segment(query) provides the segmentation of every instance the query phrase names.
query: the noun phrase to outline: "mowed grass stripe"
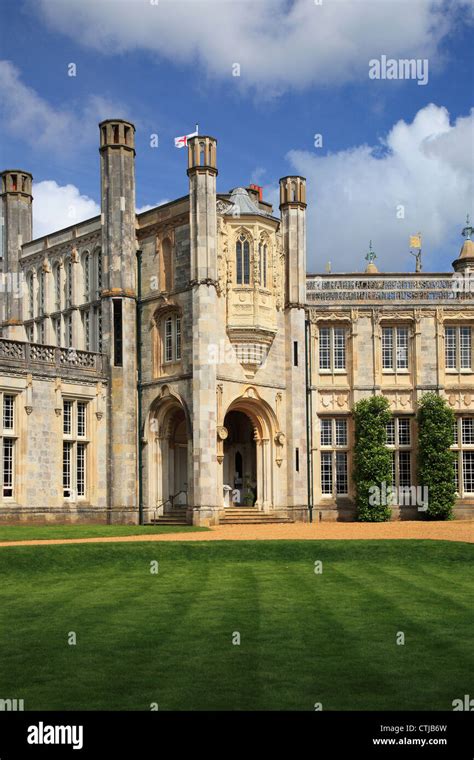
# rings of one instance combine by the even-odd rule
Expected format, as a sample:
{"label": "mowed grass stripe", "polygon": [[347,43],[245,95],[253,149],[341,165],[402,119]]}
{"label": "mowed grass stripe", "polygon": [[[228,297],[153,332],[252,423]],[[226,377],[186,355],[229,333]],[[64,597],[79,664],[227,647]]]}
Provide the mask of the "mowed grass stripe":
{"label": "mowed grass stripe", "polygon": [[[371,709],[390,709],[394,699],[409,709],[428,710],[426,694],[410,687],[412,683],[423,682],[430,683],[429,690],[435,700],[448,700],[444,682],[458,680],[461,684],[465,679],[465,643],[473,613],[462,608],[454,609],[445,600],[443,605],[433,604],[431,590],[408,577],[398,580],[381,565],[376,568],[367,566],[365,576],[360,575],[358,582],[365,585],[367,593],[363,606],[358,608],[360,630],[355,627],[350,657],[354,658],[353,667],[347,669],[363,674],[363,680],[370,690],[363,698],[371,704]],[[342,571],[343,585],[349,587],[353,577]],[[405,645],[397,645],[396,640],[398,632],[405,634]],[[375,590],[373,582],[375,568],[378,572],[380,586]],[[456,628],[464,638],[451,635]],[[445,703],[445,709],[449,709],[452,699]],[[375,683],[369,678],[373,672]],[[351,709],[349,705],[341,709]]]}
{"label": "mowed grass stripe", "polygon": [[[298,541],[87,545],[14,548],[0,554],[2,621],[2,652],[0,672],[3,695],[26,699],[26,709],[148,709],[154,701],[163,709],[310,709],[320,700],[325,709],[450,709],[452,700],[469,691],[468,676],[474,661],[469,639],[473,616],[465,597],[473,579],[472,548],[468,543],[397,541]],[[395,635],[398,630],[406,632],[406,646],[396,646]],[[67,646],[67,632],[77,631],[77,647]],[[314,574],[314,560],[323,560],[323,575]],[[159,575],[150,574],[150,561],[159,561]],[[232,646],[232,632],[240,632],[241,646]]]}
{"label": "mowed grass stripe", "polygon": [[208,528],[196,526],[182,525],[171,526],[167,525],[110,525],[88,524],[54,525],[42,525],[27,524],[23,525],[0,525],[0,542],[57,539],[73,539],[88,538],[133,536],[157,534],[187,533],[198,532],[209,532]]}

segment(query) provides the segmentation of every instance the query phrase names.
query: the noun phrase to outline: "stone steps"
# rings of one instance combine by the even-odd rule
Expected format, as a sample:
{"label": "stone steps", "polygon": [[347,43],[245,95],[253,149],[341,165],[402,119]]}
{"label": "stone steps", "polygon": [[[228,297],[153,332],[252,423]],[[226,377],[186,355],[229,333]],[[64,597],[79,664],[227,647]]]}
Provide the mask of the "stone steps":
{"label": "stone steps", "polygon": [[[286,524],[295,522],[291,517],[278,516],[272,513],[264,513],[253,507],[244,507],[240,508],[227,508],[224,515],[220,519],[220,525],[243,525],[266,524]],[[189,524],[186,518],[186,508],[174,508],[174,509],[155,519],[151,518],[147,525],[185,525]]]}
{"label": "stone steps", "polygon": [[220,519],[220,524],[223,525],[235,524],[239,525],[268,524],[293,523],[294,521],[290,518],[277,516],[271,513],[264,513],[255,508],[227,508],[224,515]]}
{"label": "stone steps", "polygon": [[187,512],[186,508],[174,508],[173,510],[155,518],[151,518],[147,525],[187,525],[188,523],[186,518]]}

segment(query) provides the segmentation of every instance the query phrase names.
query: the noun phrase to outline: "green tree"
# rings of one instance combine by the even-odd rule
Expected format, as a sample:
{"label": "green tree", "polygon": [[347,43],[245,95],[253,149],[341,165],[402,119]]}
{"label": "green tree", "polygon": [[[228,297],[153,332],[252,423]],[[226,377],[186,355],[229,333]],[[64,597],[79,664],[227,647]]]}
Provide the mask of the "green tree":
{"label": "green tree", "polygon": [[371,504],[374,486],[378,488],[381,494],[384,483],[386,488],[392,485],[392,466],[391,453],[386,446],[387,435],[386,428],[392,417],[387,399],[381,395],[359,401],[354,408],[355,432],[354,465],[354,478],[356,489],[356,502],[358,521],[380,522],[389,520],[391,515],[390,505],[379,503]]}
{"label": "green tree", "polygon": [[427,517],[433,519],[451,519],[456,493],[454,478],[454,460],[455,454],[450,448],[454,441],[454,427],[455,417],[454,412],[450,409],[445,400],[435,393],[431,392],[424,394],[420,402],[417,415],[418,427],[418,477],[419,485],[424,486],[428,489],[428,502]]}

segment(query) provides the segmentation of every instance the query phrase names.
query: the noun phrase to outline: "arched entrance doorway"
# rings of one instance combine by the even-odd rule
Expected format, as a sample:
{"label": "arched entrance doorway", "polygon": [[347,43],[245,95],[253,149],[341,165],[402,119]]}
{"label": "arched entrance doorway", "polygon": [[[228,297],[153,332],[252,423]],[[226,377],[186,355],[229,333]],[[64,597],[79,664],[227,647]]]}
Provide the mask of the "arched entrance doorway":
{"label": "arched entrance doorway", "polygon": [[[222,427],[218,428],[218,459],[222,464],[220,487],[224,490],[223,506],[254,506],[263,511],[270,511],[280,505],[281,494],[279,469],[281,464],[284,437],[279,428],[278,419],[268,403],[260,397],[255,388],[248,387],[241,396],[235,399],[227,408]],[[242,492],[233,496],[239,500],[232,502],[232,495],[227,492],[226,486]]]}
{"label": "arched entrance doorway", "polygon": [[165,387],[160,396],[151,407],[149,417],[149,455],[148,459],[149,507],[159,515],[164,514],[174,506],[184,506],[189,504],[190,468],[190,428],[189,419],[184,406],[180,399]]}
{"label": "arched entrance doorway", "polygon": [[188,442],[185,416],[183,409],[178,409],[170,421],[169,452],[170,477],[169,478],[171,488],[168,497],[172,496],[174,505],[183,505],[187,503],[188,480]]}
{"label": "arched entrance doorway", "polygon": [[233,491],[232,501],[234,506],[255,506],[258,496],[255,434],[251,419],[243,412],[234,410],[227,413],[225,417],[224,424],[228,434],[224,444],[223,478],[225,484],[230,486]]}

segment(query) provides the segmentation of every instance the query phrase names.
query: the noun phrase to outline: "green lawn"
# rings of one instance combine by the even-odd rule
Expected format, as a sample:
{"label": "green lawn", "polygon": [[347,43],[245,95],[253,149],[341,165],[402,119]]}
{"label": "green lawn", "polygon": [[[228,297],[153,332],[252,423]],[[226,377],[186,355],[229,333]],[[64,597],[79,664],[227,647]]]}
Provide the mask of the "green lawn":
{"label": "green lawn", "polygon": [[156,534],[201,531],[209,529],[195,526],[166,526],[105,525],[93,524],[65,525],[39,525],[30,524],[26,525],[0,525],[0,542],[5,541],[60,539],[87,538],[110,536],[127,536],[145,534]]}
{"label": "green lawn", "polygon": [[[18,547],[0,549],[1,698],[24,698],[26,710],[62,709],[147,710],[157,701],[160,710],[278,709],[311,710],[320,701],[324,710],[451,710],[452,700],[473,693],[473,546],[465,543],[424,541],[349,541],[187,542]],[[150,561],[159,560],[159,574],[150,574]],[[77,634],[76,647],[66,644],[71,630]],[[396,646],[397,632],[405,633],[405,646]],[[323,574],[314,574],[314,562],[323,561]],[[240,646],[232,645],[233,631],[241,634]]]}

